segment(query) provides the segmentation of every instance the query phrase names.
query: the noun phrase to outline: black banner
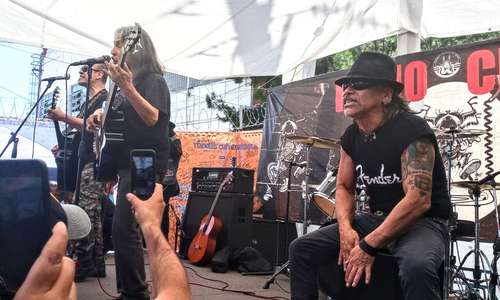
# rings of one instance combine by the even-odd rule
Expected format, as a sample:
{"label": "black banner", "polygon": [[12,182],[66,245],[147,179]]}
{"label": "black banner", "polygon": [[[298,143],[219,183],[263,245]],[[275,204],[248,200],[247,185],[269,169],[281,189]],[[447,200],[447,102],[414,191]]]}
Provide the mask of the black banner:
{"label": "black banner", "polygon": [[[500,118],[494,116],[500,112],[500,102],[496,93],[500,71],[500,40],[493,40],[478,43],[410,54],[396,58],[398,74],[398,80],[405,84],[403,95],[409,102],[413,110],[428,121],[431,127],[444,130],[454,127],[463,130],[450,147],[450,139],[445,136],[438,137],[443,158],[447,157],[444,152],[448,149],[452,168],[451,176],[452,181],[473,180],[500,169],[500,158],[493,151],[494,147],[500,146]],[[306,145],[288,139],[284,135],[299,135],[335,139],[339,139],[345,129],[353,121],[344,117],[340,88],[335,86],[334,81],[346,72],[340,71],[284,85],[271,90],[267,103],[267,112],[263,134],[257,186],[258,192],[278,218],[285,218],[289,196],[289,218],[293,221],[302,221],[303,215],[302,185],[305,178],[305,167],[294,165],[290,166],[290,162],[301,164],[307,161]],[[309,166],[310,170],[309,183],[314,186],[310,189],[313,193],[318,190],[327,194],[331,192],[331,185],[327,183],[328,171],[337,167],[339,157],[338,148],[329,150],[314,148],[309,149]],[[306,213],[313,224],[322,224],[327,216],[312,203]],[[463,219],[471,219],[472,215],[470,209],[464,208],[461,213]],[[468,194],[454,186],[451,194]],[[290,190],[287,194],[288,177],[290,173]],[[482,216],[492,210],[483,208]],[[334,201],[334,193],[330,199]]]}

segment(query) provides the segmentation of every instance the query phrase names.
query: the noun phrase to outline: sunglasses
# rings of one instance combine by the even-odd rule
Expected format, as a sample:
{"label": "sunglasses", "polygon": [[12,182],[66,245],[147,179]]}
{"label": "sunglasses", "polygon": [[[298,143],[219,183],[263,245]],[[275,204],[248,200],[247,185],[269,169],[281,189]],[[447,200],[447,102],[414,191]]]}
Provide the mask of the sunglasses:
{"label": "sunglasses", "polygon": [[367,81],[357,80],[355,81],[349,81],[341,85],[343,91],[344,91],[350,87],[353,89],[358,91],[361,90],[367,89],[373,87],[377,85],[377,83]]}
{"label": "sunglasses", "polygon": [[[82,66],[79,72],[82,73],[87,73],[88,69],[88,67],[89,66],[86,65]],[[103,70],[92,68],[92,71],[97,72],[104,72],[104,70]]]}

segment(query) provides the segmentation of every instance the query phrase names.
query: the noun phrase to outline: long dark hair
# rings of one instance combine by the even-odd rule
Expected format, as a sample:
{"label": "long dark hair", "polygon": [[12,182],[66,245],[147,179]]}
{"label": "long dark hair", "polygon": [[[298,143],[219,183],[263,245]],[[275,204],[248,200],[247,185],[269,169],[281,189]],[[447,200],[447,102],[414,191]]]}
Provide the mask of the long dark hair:
{"label": "long dark hair", "polygon": [[408,102],[398,94],[397,95],[394,91],[393,94],[392,99],[388,104],[384,105],[385,118],[390,119],[397,115],[398,113],[403,112],[408,112],[413,113],[412,109],[409,106]]}
{"label": "long dark hair", "polygon": [[[164,69],[162,65],[159,61],[157,55],[154,45],[148,33],[142,28],[141,29],[140,39],[138,45],[138,51],[131,51],[127,56],[127,62],[132,70],[134,78],[138,78],[147,73],[153,73],[164,74]],[[125,38],[134,28],[134,26],[119,27],[115,32],[115,41],[119,41],[123,44],[125,42]]]}

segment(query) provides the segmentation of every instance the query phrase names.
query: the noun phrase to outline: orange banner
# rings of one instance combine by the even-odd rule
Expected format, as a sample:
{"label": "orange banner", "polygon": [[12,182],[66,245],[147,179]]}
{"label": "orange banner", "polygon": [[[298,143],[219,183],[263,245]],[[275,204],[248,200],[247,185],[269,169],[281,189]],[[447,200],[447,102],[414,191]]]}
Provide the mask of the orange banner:
{"label": "orange banner", "polygon": [[[182,220],[182,216],[186,206],[191,185],[192,169],[195,167],[231,167],[231,158],[236,156],[237,167],[241,168],[252,169],[257,173],[262,135],[262,130],[256,131],[234,132],[176,132],[182,143],[183,154],[180,163],[177,174],[177,178],[180,188],[180,195],[170,199],[170,204],[174,207],[176,215]],[[172,245],[175,237],[175,220],[174,212],[169,210],[170,231],[169,236],[169,240]]]}

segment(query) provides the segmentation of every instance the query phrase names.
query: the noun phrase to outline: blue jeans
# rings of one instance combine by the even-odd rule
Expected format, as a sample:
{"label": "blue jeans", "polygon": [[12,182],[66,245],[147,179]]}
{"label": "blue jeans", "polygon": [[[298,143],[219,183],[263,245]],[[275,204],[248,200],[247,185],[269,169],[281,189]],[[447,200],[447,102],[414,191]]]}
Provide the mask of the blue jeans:
{"label": "blue jeans", "polygon": [[[444,260],[445,250],[445,243],[447,239],[447,226],[445,220],[433,218],[422,218],[409,228],[407,232],[387,246],[387,250],[395,257],[399,268],[399,277],[402,290],[406,300],[424,300],[441,299],[441,286],[438,270]],[[316,300],[318,296],[318,268],[323,265],[337,262],[340,244],[338,224],[332,224],[294,240],[290,245],[290,279],[292,300]],[[354,216],[353,227],[362,238],[373,231],[383,222],[384,218],[370,214],[363,214]]]}

